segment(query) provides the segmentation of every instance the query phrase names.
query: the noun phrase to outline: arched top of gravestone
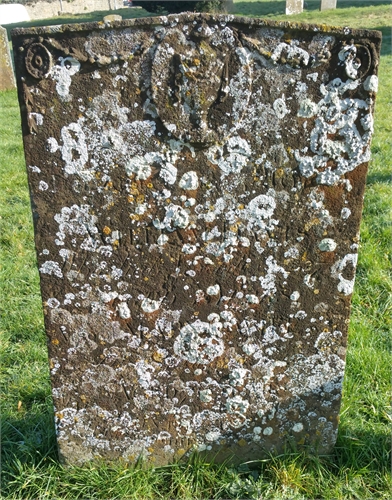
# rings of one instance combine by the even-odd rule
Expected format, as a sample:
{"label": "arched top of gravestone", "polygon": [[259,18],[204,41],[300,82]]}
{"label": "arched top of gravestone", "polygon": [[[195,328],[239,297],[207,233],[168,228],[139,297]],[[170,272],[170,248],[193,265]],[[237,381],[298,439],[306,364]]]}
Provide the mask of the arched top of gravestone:
{"label": "arched top of gravestone", "polygon": [[[381,39],[381,32],[375,30],[357,29],[346,27],[321,25],[317,24],[309,24],[287,21],[272,21],[267,19],[253,18],[248,18],[227,14],[184,13],[163,16],[144,18],[129,19],[121,21],[116,21],[115,29],[119,28],[123,29],[127,27],[145,27],[150,26],[153,28],[159,25],[174,27],[183,22],[195,24],[199,22],[214,22],[223,28],[227,23],[236,24],[243,30],[252,30],[265,27],[274,29],[289,30],[296,32],[305,31],[310,34],[336,34],[341,38],[345,38],[349,39],[354,36],[362,38]],[[59,25],[24,28],[15,28],[12,32],[13,36],[24,35],[39,35],[72,32],[79,32],[95,30],[105,30],[110,26],[103,22],[94,22],[92,23],[79,23]]]}
{"label": "arched top of gravestone", "polygon": [[[259,63],[266,68],[275,65],[288,65],[294,68],[312,68],[329,59],[334,70],[333,77],[358,78],[363,79],[377,60],[374,56],[374,46],[381,37],[380,32],[285,22],[273,22],[268,20],[243,18],[230,15],[186,14],[108,22],[101,22],[32,28],[18,28],[13,31],[13,37],[30,36],[29,41],[17,49],[24,51],[27,72],[35,79],[45,78],[60,55],[65,61],[71,53],[75,64],[88,61],[101,67],[136,56],[151,60],[151,73],[146,81],[141,83],[142,89],[150,85],[152,105],[167,133],[178,139],[203,147],[224,142],[237,130],[247,110],[252,86],[252,65],[248,59],[251,51],[259,53]],[[337,35],[340,39],[334,50],[341,52],[332,54],[323,42],[318,43],[317,38],[333,40]],[[85,31],[87,40],[84,46],[72,46],[73,40]],[[67,33],[71,34],[66,47],[60,47],[55,40]],[[294,39],[300,35],[301,41],[293,44],[287,35],[289,30]],[[301,48],[310,42],[311,52],[307,52]],[[127,37],[119,36],[123,29],[129,32]],[[353,38],[362,40],[361,45],[354,45]],[[275,40],[269,44],[268,39]]]}

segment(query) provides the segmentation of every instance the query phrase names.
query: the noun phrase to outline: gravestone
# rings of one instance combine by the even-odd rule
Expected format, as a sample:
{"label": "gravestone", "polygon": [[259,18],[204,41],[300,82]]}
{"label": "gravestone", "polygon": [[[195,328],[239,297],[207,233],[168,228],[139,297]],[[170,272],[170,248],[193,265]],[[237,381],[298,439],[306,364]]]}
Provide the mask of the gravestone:
{"label": "gravestone", "polygon": [[9,45],[8,41],[7,30],[0,25],[0,91],[7,90],[15,88],[15,79],[11,59]]}
{"label": "gravestone", "polygon": [[303,0],[286,0],[286,7],[285,11],[286,15],[290,15],[302,13],[303,11]]}
{"label": "gravestone", "polygon": [[29,21],[30,19],[29,15],[27,11],[26,7],[21,4],[0,4],[0,25],[14,24]]}
{"label": "gravestone", "polygon": [[337,4],[337,0],[321,0],[320,5],[320,11],[328,10],[332,9],[336,9]]}
{"label": "gravestone", "polygon": [[120,15],[108,15],[103,17],[103,21],[106,23],[108,23],[120,21],[122,20],[122,16]]}
{"label": "gravestone", "polygon": [[163,464],[198,450],[217,460],[244,461],[261,458],[266,451],[279,453],[289,441],[327,454],[333,448],[337,432],[350,306],[359,240],[359,228],[373,119],[380,41],[380,32],[295,25],[224,15],[187,14],[124,21],[112,27],[99,23],[13,30],[25,152],[33,211],[60,454],[68,463],[80,463],[95,458],[135,460],[141,455],[154,464]]}

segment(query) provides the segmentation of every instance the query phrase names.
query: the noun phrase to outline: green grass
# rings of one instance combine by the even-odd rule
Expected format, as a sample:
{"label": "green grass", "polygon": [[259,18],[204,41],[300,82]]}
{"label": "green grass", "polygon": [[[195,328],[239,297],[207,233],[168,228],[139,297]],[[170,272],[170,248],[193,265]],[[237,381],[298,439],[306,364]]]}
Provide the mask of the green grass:
{"label": "green grass", "polygon": [[[367,183],[356,284],[353,300],[339,436],[333,455],[321,457],[290,451],[280,457],[271,457],[251,466],[244,465],[236,469],[204,462],[196,455],[187,463],[153,469],[141,463],[134,466],[124,463],[95,463],[80,467],[63,468],[58,462],[53,424],[46,348],[33,241],[32,225],[21,138],[19,111],[15,92],[0,92],[0,342],[2,453],[2,481],[1,498],[8,499],[208,499],[212,498],[293,499],[389,499],[391,495],[390,450],[391,416],[388,397],[391,379],[392,287],[391,265],[392,231],[392,74],[391,33],[392,17],[389,2],[370,2],[338,1],[340,8],[335,11],[317,12],[318,2],[308,0],[308,9],[302,14],[288,19],[337,25],[381,29],[384,35],[383,48],[379,74],[380,88],[376,108],[375,133],[372,145],[372,158]],[[287,19],[283,14],[284,2],[235,2],[235,14],[264,16],[274,19]],[[102,12],[83,17],[63,18],[59,22],[94,20],[102,18]],[[121,10],[127,15],[142,15],[142,10]]]}

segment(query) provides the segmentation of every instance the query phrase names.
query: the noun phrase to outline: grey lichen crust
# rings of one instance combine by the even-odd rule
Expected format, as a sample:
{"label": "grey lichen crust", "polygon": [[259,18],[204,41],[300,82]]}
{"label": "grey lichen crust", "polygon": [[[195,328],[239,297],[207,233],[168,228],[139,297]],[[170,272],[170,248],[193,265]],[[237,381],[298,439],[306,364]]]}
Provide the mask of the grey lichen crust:
{"label": "grey lichen crust", "polygon": [[141,455],[159,465],[197,450],[221,460],[231,457],[238,461],[260,458],[265,451],[280,452],[288,441],[328,453],[336,440],[350,304],[358,249],[358,233],[371,134],[380,38],[378,33],[215,16],[186,14],[137,21],[14,31],[14,41],[28,174],[33,203],[36,243],[50,353],[51,372],[59,447],[63,459],[73,464],[99,457],[135,460]]}

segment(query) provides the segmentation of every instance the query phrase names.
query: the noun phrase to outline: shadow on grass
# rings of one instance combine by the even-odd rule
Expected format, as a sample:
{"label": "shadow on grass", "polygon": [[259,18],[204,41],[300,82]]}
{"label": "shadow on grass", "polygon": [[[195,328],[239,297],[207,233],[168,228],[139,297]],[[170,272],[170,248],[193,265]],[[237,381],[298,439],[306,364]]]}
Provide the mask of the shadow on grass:
{"label": "shadow on grass", "polygon": [[388,27],[383,26],[385,27],[375,27],[374,29],[382,32],[382,37],[381,56],[390,55],[392,54],[392,26]]}
{"label": "shadow on grass", "polygon": [[366,180],[366,184],[367,186],[375,184],[392,184],[392,173],[387,173],[375,172],[373,173],[369,173]]}

